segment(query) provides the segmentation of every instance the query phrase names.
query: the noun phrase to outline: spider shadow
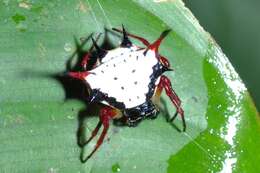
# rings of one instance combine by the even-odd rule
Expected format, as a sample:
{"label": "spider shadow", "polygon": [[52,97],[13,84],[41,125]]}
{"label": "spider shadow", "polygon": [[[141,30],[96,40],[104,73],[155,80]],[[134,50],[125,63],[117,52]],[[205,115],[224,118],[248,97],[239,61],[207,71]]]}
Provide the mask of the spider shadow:
{"label": "spider shadow", "polygon": [[[84,57],[87,53],[87,51],[83,48],[87,43],[91,41],[91,37],[93,37],[93,34],[91,34],[85,38],[81,38],[81,42],[79,42],[74,36],[74,41],[76,49],[75,50],[71,55],[66,62],[66,66],[65,71],[56,74],[52,74],[48,76],[59,82],[65,92],[65,96],[64,101],[71,99],[75,99],[80,101],[84,103],[87,107],[88,103],[88,99],[87,99],[89,95],[86,84],[83,82],[79,80],[73,79],[66,75],[67,72],[72,71],[85,71],[82,66],[81,63]],[[108,29],[105,29],[104,37],[102,43],[100,47],[107,50],[115,47],[112,44],[109,40],[107,32],[108,32]],[[87,65],[86,70],[91,70],[95,64],[97,60],[97,52],[95,51],[91,51],[91,56],[89,60]]]}
{"label": "spider shadow", "polygon": [[[182,132],[182,130],[175,124],[171,121],[171,113],[170,113],[168,108],[167,110],[166,101],[164,99],[161,99],[161,104],[162,104],[164,109],[163,109],[162,113],[166,120],[173,128],[179,132]],[[176,116],[178,114],[177,110],[176,110],[173,116]]]}
{"label": "spider shadow", "polygon": [[[84,146],[86,145],[81,145],[87,140],[86,129],[86,121],[90,118],[99,114],[99,111],[102,106],[101,104],[89,104],[88,99],[89,95],[86,84],[82,81],[73,79],[64,74],[70,71],[84,71],[84,70],[81,64],[82,61],[87,52],[83,47],[89,42],[91,42],[91,37],[93,37],[93,34],[91,34],[85,38],[81,39],[80,43],[74,36],[74,41],[76,49],[71,55],[66,62],[66,70],[57,74],[50,75],[51,78],[59,82],[65,92],[65,96],[64,101],[71,99],[75,99],[81,101],[85,105],[83,109],[79,110],[78,115],[78,126],[76,134],[77,143],[81,150],[80,153],[80,159],[83,163]],[[97,44],[103,49],[108,50],[115,48],[112,42],[109,38],[108,33],[110,33],[120,38],[120,34],[115,33],[108,29],[104,28],[105,31],[103,35],[102,34],[103,39],[101,44]],[[91,51],[91,56],[89,60],[87,65],[86,70],[92,69],[96,62],[98,53],[94,50],[95,51]],[[122,125],[121,120],[117,120],[114,124],[119,126]]]}

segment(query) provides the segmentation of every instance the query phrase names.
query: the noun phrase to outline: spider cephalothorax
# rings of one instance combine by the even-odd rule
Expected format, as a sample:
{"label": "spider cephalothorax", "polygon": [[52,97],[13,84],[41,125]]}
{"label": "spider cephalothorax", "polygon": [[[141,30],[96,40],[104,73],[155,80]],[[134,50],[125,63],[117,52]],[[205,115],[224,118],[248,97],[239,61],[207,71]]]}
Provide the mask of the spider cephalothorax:
{"label": "spider cephalothorax", "polygon": [[[87,84],[90,94],[89,103],[101,103],[105,106],[100,110],[100,119],[90,138],[81,145],[83,146],[90,142],[97,134],[99,129],[103,124],[103,130],[92,152],[86,158],[81,160],[84,162],[89,159],[102,143],[109,127],[109,120],[121,118],[125,120],[126,125],[131,126],[135,126],[142,120],[148,118],[156,118],[158,111],[156,105],[161,95],[162,89],[165,89],[166,93],[176,108],[177,112],[171,120],[173,121],[178,112],[181,117],[183,124],[183,131],[186,127],[184,117],[184,112],[181,106],[181,102],[171,86],[171,82],[163,73],[170,70],[170,66],[169,61],[158,53],[158,49],[162,40],[166,37],[170,30],[163,31],[161,35],[155,42],[151,44],[145,39],[141,37],[127,33],[123,26],[123,30],[115,29],[112,30],[122,33],[123,37],[121,45],[117,48],[110,50],[105,50],[99,47],[94,39],[92,39],[93,43],[91,50],[87,53],[82,62],[82,66],[85,70],[82,72],[68,72],[69,76],[82,80]],[[92,48],[95,48],[97,53],[96,61],[92,69],[87,71],[86,67],[91,55]],[[142,42],[146,47],[138,47],[131,42],[128,37],[134,38]]]}

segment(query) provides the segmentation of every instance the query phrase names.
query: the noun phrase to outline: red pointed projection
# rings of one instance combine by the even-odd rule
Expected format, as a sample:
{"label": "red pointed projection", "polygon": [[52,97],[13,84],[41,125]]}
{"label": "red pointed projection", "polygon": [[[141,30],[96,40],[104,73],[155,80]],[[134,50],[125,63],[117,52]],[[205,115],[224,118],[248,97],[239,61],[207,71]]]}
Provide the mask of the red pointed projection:
{"label": "red pointed projection", "polygon": [[158,52],[158,50],[161,43],[164,38],[168,35],[171,30],[166,30],[164,31],[163,31],[158,39],[153,43],[148,46],[147,51],[149,49],[155,51],[156,55]]}

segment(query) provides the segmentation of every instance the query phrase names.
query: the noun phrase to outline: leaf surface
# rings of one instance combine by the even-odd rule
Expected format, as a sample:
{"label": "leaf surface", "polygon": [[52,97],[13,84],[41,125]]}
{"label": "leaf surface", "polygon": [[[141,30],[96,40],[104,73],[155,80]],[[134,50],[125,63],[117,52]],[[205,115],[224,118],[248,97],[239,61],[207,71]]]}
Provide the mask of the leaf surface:
{"label": "leaf surface", "polygon": [[[168,1],[150,1],[146,0],[120,1],[91,0],[55,1],[29,1],[5,1],[0,4],[1,17],[0,40],[0,67],[1,71],[0,80],[0,142],[0,172],[90,172],[94,173],[103,172],[199,172],[226,172],[230,170],[236,172],[253,172],[259,170],[260,155],[254,155],[259,152],[260,138],[259,116],[244,85],[224,54],[210,36],[201,28],[196,20],[180,0]],[[166,73],[171,79],[175,92],[180,96],[185,113],[187,124],[187,132],[179,133],[174,126],[166,122],[165,114],[174,115],[175,109],[164,93],[162,98],[163,108],[157,119],[143,121],[137,128],[120,127],[112,124],[105,142],[94,156],[85,164],[81,164],[79,160],[80,150],[76,142],[76,133],[78,126],[78,116],[86,111],[86,106],[81,100],[75,99],[64,100],[70,90],[65,90],[59,81],[51,77],[67,70],[66,64],[76,50],[76,44],[74,39],[86,38],[92,33],[104,32],[104,28],[119,27],[124,24],[129,32],[142,36],[152,42],[156,39],[164,29],[172,29],[171,33],[165,40],[160,48],[161,54],[169,58],[174,71]],[[98,120],[98,116],[86,119],[86,135],[90,134]],[[108,31],[108,37],[111,45],[118,45],[120,37]],[[87,152],[95,145],[94,141],[85,147]],[[178,118],[174,124],[181,128],[181,122]],[[88,49],[90,43],[86,43],[82,49]],[[76,60],[75,55],[72,59],[72,65]]]}

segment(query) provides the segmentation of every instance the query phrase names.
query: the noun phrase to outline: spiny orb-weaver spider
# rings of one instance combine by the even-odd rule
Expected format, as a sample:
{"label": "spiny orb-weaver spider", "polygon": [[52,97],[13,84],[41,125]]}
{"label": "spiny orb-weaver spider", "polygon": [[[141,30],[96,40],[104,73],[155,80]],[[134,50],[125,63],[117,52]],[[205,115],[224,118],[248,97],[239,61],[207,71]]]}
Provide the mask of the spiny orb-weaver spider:
{"label": "spiny orb-weaver spider", "polygon": [[[101,126],[103,126],[103,130],[93,150],[85,159],[81,159],[82,162],[86,162],[97,150],[103,142],[109,128],[109,120],[114,119],[124,119],[125,124],[129,126],[135,126],[142,120],[149,118],[153,119],[156,118],[159,111],[157,106],[163,88],[176,108],[176,113],[169,121],[173,121],[176,117],[178,113],[181,117],[183,125],[183,131],[185,131],[186,127],[184,116],[184,112],[181,106],[181,102],[179,98],[172,88],[169,78],[162,74],[166,71],[170,71],[170,63],[166,58],[159,54],[158,50],[162,40],[166,37],[170,30],[163,31],[158,39],[151,44],[146,39],[129,33],[122,26],[122,30],[114,28],[112,29],[123,34],[123,38],[120,47],[110,50],[105,50],[99,47],[96,41],[92,38],[93,44],[91,49],[84,57],[81,63],[84,71],[80,72],[67,72],[70,77],[82,80],[86,83],[90,95],[89,98],[89,103],[101,103],[105,106],[100,110],[99,121],[95,128],[92,132],[90,137],[80,145],[84,146],[90,142],[97,134]],[[88,62],[93,55],[91,53],[93,48],[95,48],[97,53],[96,61],[92,69],[87,71],[86,69]],[[133,44],[129,39],[129,37],[136,39],[143,43],[145,47],[140,47]]]}

